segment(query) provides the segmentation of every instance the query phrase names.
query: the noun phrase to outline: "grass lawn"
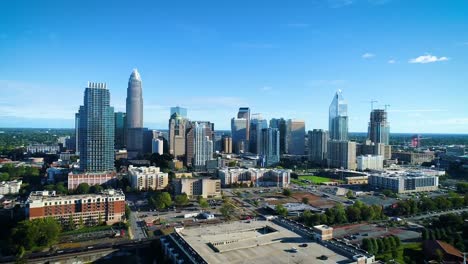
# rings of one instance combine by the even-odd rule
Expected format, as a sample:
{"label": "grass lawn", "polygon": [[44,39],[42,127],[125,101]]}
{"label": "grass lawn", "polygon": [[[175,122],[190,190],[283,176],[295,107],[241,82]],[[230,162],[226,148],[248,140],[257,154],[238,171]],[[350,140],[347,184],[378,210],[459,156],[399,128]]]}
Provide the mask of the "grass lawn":
{"label": "grass lawn", "polygon": [[[398,256],[395,260],[399,263],[406,263],[404,259],[405,256],[407,256],[413,261],[416,263],[421,263],[424,258],[424,256],[422,252],[422,244],[420,243],[404,243],[402,245],[398,251]],[[386,253],[384,254],[378,255],[377,254],[376,259],[381,260],[388,260],[393,259],[391,253]]]}
{"label": "grass lawn", "polygon": [[80,234],[93,232],[110,230],[112,227],[113,226],[109,226],[105,225],[107,226],[103,226],[85,227],[80,229],[69,231],[63,232],[59,235],[63,236],[66,236]]}
{"label": "grass lawn", "polygon": [[304,180],[308,180],[315,184],[321,184],[325,182],[340,182],[340,180],[333,179],[324,177],[316,176],[299,176],[299,181]]}

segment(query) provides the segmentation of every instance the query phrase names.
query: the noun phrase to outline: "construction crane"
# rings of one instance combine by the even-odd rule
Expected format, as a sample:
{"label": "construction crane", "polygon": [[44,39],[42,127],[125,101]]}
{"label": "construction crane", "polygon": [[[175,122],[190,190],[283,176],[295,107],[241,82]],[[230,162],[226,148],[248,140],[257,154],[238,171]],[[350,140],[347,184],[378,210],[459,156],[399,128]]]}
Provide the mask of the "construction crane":
{"label": "construction crane", "polygon": [[374,107],[374,103],[377,103],[378,101],[374,99],[370,99],[372,100],[368,102],[372,103],[371,104],[371,111],[373,111]]}

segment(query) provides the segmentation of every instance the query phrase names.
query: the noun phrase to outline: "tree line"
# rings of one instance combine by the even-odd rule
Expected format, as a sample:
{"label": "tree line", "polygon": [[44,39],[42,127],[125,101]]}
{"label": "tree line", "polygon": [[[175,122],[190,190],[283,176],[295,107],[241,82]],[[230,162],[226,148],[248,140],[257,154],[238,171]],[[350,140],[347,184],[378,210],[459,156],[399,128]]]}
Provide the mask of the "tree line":
{"label": "tree line", "polygon": [[424,212],[440,210],[446,210],[455,208],[459,208],[464,206],[468,206],[468,193],[463,197],[453,193],[451,196],[445,197],[440,196],[435,198],[431,198],[425,197],[420,199],[419,201],[411,199],[398,202],[395,207],[389,210],[389,214],[396,216],[405,216],[412,215],[416,214],[420,212]]}
{"label": "tree line", "polygon": [[468,218],[468,213],[464,212],[462,215],[448,214],[439,216],[437,219],[425,224],[426,228],[422,230],[422,240],[441,240],[446,242],[452,245],[461,251],[464,251],[467,247],[467,243],[463,240],[468,237],[468,225],[464,224],[464,219]]}
{"label": "tree line", "polygon": [[371,254],[376,255],[380,254],[391,253],[393,258],[397,258],[398,256],[398,249],[400,248],[401,244],[399,237],[395,236],[387,236],[389,237],[377,238],[364,238],[362,241],[362,248]]}
{"label": "tree line", "polygon": [[344,224],[363,221],[381,220],[386,218],[381,207],[377,205],[373,205],[369,206],[357,200],[353,205],[346,208],[341,204],[337,204],[335,207],[327,209],[324,213],[313,213],[307,210],[302,215],[299,220],[306,224],[306,225],[311,226],[322,224],[333,225],[340,224]]}

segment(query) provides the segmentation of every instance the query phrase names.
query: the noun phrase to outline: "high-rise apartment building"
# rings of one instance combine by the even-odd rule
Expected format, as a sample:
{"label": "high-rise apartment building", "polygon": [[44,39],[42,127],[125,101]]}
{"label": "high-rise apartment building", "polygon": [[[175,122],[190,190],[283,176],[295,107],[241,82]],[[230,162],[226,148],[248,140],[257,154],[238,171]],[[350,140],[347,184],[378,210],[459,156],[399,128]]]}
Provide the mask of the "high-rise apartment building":
{"label": "high-rise apartment building", "polygon": [[126,145],[127,143],[128,158],[135,158],[139,154],[143,154],[143,107],[142,86],[142,82],[141,77],[137,69],[134,69],[130,76],[128,83],[126,103],[127,138]]}
{"label": "high-rise apartment building", "polygon": [[326,161],[327,157],[328,142],[329,138],[328,131],[327,131],[320,129],[315,129],[313,130],[308,132],[309,157],[309,161],[314,162],[314,163],[324,165]]}
{"label": "high-rise apartment building", "polygon": [[266,128],[262,130],[262,149],[261,153],[263,157],[263,166],[267,167],[272,166],[276,164],[280,161],[280,132],[275,128]]}
{"label": "high-rise apartment building", "polygon": [[328,143],[327,156],[328,154],[328,164],[330,167],[347,169],[351,170],[355,170],[357,165],[356,162],[356,143],[354,142],[347,141],[329,140]]}
{"label": "high-rise apartment building", "polygon": [[228,154],[232,153],[232,137],[228,136],[223,136],[222,139],[222,152]]}
{"label": "high-rise apartment building", "polygon": [[344,99],[342,95],[342,91],[338,90],[335,95],[329,108],[329,132],[330,140],[340,140],[338,141],[348,140],[348,121],[347,104]]}
{"label": "high-rise apartment building", "polygon": [[263,119],[263,117],[259,114],[252,114],[251,118],[250,127],[250,142],[249,140],[250,147],[250,151],[251,153],[260,154],[262,149],[262,130],[269,127],[268,126],[267,120]]}
{"label": "high-rise apartment building", "polygon": [[205,126],[208,124],[195,122],[194,125],[194,148],[193,165],[196,170],[202,170],[206,169],[206,162],[213,159],[213,143],[212,139],[213,137],[211,133],[209,134],[206,132],[211,132],[211,129],[207,130]]}
{"label": "high-rise apartment building", "polygon": [[[186,143],[186,151],[185,149],[186,157],[186,166],[192,167],[192,166],[196,169],[202,169],[202,162],[204,167],[206,163],[205,158],[209,156],[212,157],[206,160],[212,159],[213,151],[214,128],[214,124],[210,122],[206,121],[192,121],[187,124]],[[208,150],[202,147],[204,146],[207,147],[211,144],[211,155],[209,155]],[[200,151],[197,156],[197,151]],[[204,162],[201,161],[204,160]]]}
{"label": "high-rise apartment building", "polygon": [[270,121],[270,128],[274,128],[278,130],[280,135],[280,152],[281,154],[285,154],[289,153],[288,150],[288,145],[290,129],[288,127],[288,121],[283,118],[275,119],[277,118],[272,118]]}
{"label": "high-rise apartment building", "polygon": [[185,119],[187,119],[187,108],[182,108],[184,107],[175,106],[177,107],[171,107],[170,110],[170,116],[171,116],[176,113],[181,117]]}
{"label": "high-rise apartment building", "polygon": [[114,116],[115,120],[115,124],[114,133],[115,133],[114,140],[115,144],[115,149],[121,149],[125,148],[126,144],[126,113],[122,112],[116,112]]}
{"label": "high-rise apartment building", "polygon": [[188,128],[188,120],[180,115],[178,112],[174,112],[171,116],[169,122],[169,153],[173,155],[175,158],[182,159],[186,154],[186,131]]}
{"label": "high-rise apartment building", "polygon": [[163,153],[164,141],[161,139],[157,138],[153,138],[152,141],[152,153],[156,153],[162,155]]}
{"label": "high-rise apartment building", "polygon": [[371,142],[378,143],[382,143],[388,146],[389,142],[390,129],[388,121],[388,116],[386,111],[382,109],[376,109],[371,112],[369,125],[368,132],[368,137]]}
{"label": "high-rise apartment building", "polygon": [[297,155],[304,155],[305,153],[305,123],[303,120],[299,120],[289,119],[288,122],[289,135],[288,142],[288,154]]}
{"label": "high-rise apartment building", "polygon": [[79,135],[80,169],[85,172],[93,172],[114,171],[114,109],[110,105],[110,93],[105,83],[95,83],[89,82],[84,94],[84,105],[80,106],[79,115]]}

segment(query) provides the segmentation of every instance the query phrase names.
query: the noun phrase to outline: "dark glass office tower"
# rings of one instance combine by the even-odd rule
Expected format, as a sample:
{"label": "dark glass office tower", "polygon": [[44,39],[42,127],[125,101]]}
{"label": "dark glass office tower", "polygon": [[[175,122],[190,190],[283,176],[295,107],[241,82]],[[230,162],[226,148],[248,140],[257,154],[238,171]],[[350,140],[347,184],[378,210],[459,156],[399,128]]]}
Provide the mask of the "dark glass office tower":
{"label": "dark glass office tower", "polygon": [[388,116],[386,111],[382,109],[376,109],[371,112],[369,125],[368,132],[368,137],[371,142],[378,143],[382,143],[388,146],[389,142],[390,127],[387,120]]}
{"label": "dark glass office tower", "polygon": [[84,96],[84,105],[80,107],[79,114],[79,134],[78,138],[79,142],[80,158],[80,169],[85,172],[101,172],[114,170],[114,109],[110,105],[110,93],[105,83],[88,83]]}
{"label": "dark glass office tower", "polygon": [[347,104],[344,99],[342,95],[342,91],[338,90],[335,95],[329,108],[329,132],[330,140],[348,140],[348,121]]}
{"label": "dark glass office tower", "polygon": [[127,126],[127,132],[126,136],[127,138],[126,145],[127,143],[128,158],[135,158],[138,154],[142,154],[143,146],[143,108],[142,87],[142,83],[140,75],[136,69],[134,69],[129,79],[128,83],[126,104]]}
{"label": "dark glass office tower", "polygon": [[115,149],[121,149],[125,148],[126,144],[126,113],[122,112],[116,112],[114,118],[115,116]]}

